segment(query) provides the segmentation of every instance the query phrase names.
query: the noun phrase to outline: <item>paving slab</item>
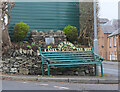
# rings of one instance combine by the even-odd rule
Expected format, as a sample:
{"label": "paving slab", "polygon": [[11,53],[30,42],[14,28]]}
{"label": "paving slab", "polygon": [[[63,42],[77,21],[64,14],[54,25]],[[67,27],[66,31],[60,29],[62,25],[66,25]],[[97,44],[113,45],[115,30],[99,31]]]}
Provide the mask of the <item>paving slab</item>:
{"label": "paving slab", "polygon": [[90,76],[55,76],[51,77],[45,76],[46,77],[39,76],[41,77],[37,76],[32,76],[18,75],[0,75],[0,79],[1,77],[4,81],[6,79],[17,80],[32,81],[43,81],[58,82],[65,82],[74,83],[78,83],[93,84],[118,84],[119,82],[118,77],[109,76],[105,77],[100,77],[92,76],[88,77]]}

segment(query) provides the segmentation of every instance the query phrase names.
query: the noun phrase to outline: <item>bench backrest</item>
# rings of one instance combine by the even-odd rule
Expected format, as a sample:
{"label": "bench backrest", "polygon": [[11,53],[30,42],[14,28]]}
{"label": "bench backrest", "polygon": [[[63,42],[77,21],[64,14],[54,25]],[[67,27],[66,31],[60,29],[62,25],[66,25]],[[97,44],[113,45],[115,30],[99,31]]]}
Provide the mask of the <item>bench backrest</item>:
{"label": "bench backrest", "polygon": [[91,47],[89,48],[76,48],[72,50],[74,51],[63,51],[65,50],[62,51],[61,49],[57,48],[52,48],[48,49],[47,47],[47,49],[43,48],[39,48],[41,55],[41,57],[42,63],[46,63],[46,59],[49,59],[51,63],[52,62],[67,62],[72,61],[76,62],[81,61],[95,61],[95,56],[94,55],[93,48]]}

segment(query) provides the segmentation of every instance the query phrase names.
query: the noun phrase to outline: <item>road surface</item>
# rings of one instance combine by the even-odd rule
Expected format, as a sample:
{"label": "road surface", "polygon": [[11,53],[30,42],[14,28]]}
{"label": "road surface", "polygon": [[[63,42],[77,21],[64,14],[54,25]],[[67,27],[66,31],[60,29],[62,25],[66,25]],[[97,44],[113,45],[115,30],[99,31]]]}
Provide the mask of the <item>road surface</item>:
{"label": "road surface", "polygon": [[2,83],[2,89],[5,90],[118,90],[118,84],[84,84],[72,83],[56,82],[34,82],[26,81],[28,82],[21,81],[17,81],[3,80]]}
{"label": "road surface", "polygon": [[[103,71],[106,75],[107,74],[118,77],[118,72],[120,72],[120,68],[117,68],[120,67],[120,62],[119,64],[114,63],[116,64],[104,63],[103,64]],[[99,69],[100,71],[100,68]],[[118,65],[119,65],[119,66],[118,66]]]}

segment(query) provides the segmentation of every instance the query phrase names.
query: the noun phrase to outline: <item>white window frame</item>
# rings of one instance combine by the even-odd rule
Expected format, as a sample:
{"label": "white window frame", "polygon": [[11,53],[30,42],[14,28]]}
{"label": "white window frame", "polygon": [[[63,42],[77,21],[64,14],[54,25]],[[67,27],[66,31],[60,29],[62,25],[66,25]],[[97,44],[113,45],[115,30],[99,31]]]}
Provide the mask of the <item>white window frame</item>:
{"label": "white window frame", "polygon": [[109,38],[109,46],[111,49],[111,38]]}
{"label": "white window frame", "polygon": [[116,47],[117,46],[116,41],[116,36],[114,36],[114,47]]}

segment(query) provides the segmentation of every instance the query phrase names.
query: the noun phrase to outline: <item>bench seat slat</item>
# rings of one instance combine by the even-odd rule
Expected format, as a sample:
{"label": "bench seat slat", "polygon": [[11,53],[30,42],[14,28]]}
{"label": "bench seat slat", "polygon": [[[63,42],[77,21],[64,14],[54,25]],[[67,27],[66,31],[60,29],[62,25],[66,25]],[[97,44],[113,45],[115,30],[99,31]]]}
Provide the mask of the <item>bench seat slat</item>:
{"label": "bench seat slat", "polygon": [[[69,67],[77,67],[84,66],[88,66],[88,64],[83,64],[85,65],[81,64],[77,64],[79,65],[73,65],[65,66],[67,65],[63,66],[65,65],[58,66],[60,65],[56,66],[51,66],[51,68],[56,68]],[[89,66],[93,66],[94,68],[94,64],[89,64]]]}
{"label": "bench seat slat", "polygon": [[81,64],[79,65],[84,64],[82,65],[87,64],[98,64],[100,62],[79,62],[75,63],[53,63],[49,64],[49,66],[53,66],[62,65],[76,65]]}
{"label": "bench seat slat", "polygon": [[54,52],[50,51],[52,52],[47,52],[41,51],[42,54],[47,53],[72,53],[70,52],[74,53],[77,52],[75,53],[79,53],[88,52],[86,53],[91,52],[93,51],[58,51]]}
{"label": "bench seat slat", "polygon": [[54,56],[59,55],[87,55],[85,54],[90,55],[93,53],[61,53],[55,54],[52,53],[48,54],[42,54],[46,56],[53,55],[51,56],[56,55]]}
{"label": "bench seat slat", "polygon": [[49,62],[61,62],[59,63],[63,62],[67,62],[68,61],[69,62],[74,61],[72,62],[79,61],[77,62],[82,61],[93,61],[95,59],[81,59],[77,60],[49,60]]}
{"label": "bench seat slat", "polygon": [[54,60],[67,60],[65,59],[69,60],[76,59],[74,60],[79,59],[95,59],[92,57],[76,57],[72,58],[71,57],[67,58],[49,58],[47,59]]}
{"label": "bench seat slat", "polygon": [[94,55],[70,55],[72,56],[68,55],[66,56],[64,55],[62,56],[44,56],[48,58],[49,58],[62,57],[88,57],[86,56],[90,57],[88,56],[92,57]]}

